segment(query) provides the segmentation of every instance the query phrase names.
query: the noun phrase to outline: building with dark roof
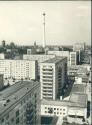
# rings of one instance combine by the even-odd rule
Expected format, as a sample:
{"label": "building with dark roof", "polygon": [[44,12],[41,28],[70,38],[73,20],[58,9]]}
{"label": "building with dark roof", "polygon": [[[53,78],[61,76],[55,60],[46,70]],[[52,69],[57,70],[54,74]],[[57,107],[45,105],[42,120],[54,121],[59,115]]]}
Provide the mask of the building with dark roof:
{"label": "building with dark roof", "polygon": [[40,97],[39,92],[40,91],[39,88],[40,86],[39,82],[28,82],[24,81],[26,82],[19,82],[4,90],[0,92],[0,125],[7,125],[5,124],[14,125],[28,125],[32,124],[37,125],[35,124],[40,122],[38,122],[39,120],[39,116],[38,118],[40,110],[39,99],[39,95]]}

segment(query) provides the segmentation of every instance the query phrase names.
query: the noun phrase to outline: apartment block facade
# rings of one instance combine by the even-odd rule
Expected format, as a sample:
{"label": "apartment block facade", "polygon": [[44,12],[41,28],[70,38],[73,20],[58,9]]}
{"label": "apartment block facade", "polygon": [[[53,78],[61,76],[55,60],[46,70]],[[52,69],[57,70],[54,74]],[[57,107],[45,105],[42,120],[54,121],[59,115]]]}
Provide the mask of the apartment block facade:
{"label": "apartment block facade", "polygon": [[79,63],[79,52],[70,52],[70,66],[73,65],[78,65]]}
{"label": "apartment block facade", "polygon": [[40,107],[39,102],[39,90],[40,86],[38,85],[41,85],[37,82],[34,83],[30,82],[24,82],[22,83],[18,83],[12,86],[1,92],[0,93],[1,97],[0,95],[0,125],[35,125],[39,124],[40,121],[39,120]]}
{"label": "apartment block facade", "polygon": [[5,79],[12,78],[20,80],[23,79],[27,80],[27,79],[31,80],[29,79],[36,79],[37,77],[37,69],[38,69],[37,65],[37,61],[22,60],[0,60],[0,73],[3,74]]}
{"label": "apartment block facade", "polygon": [[63,58],[59,57],[55,57],[55,58],[48,60],[42,63],[41,62],[40,69],[40,75],[41,91],[41,99],[49,99],[54,100],[58,98],[60,98],[60,97],[62,94],[62,90],[65,84],[66,84],[67,72],[67,58],[65,57],[66,58],[62,57]]}

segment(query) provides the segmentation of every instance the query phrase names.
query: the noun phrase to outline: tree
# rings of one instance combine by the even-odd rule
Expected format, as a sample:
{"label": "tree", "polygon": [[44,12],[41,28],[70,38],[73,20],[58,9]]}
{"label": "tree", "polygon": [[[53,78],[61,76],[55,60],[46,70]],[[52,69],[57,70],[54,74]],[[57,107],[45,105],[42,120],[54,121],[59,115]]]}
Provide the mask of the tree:
{"label": "tree", "polygon": [[10,48],[13,49],[15,48],[15,46],[14,42],[11,42],[10,44]]}

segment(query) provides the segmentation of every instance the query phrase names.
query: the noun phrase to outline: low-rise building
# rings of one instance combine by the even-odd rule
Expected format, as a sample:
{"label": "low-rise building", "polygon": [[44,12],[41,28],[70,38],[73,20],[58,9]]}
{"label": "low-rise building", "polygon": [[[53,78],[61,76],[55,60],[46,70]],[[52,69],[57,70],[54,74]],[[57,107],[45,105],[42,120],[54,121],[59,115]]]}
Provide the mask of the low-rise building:
{"label": "low-rise building", "polygon": [[72,89],[71,92],[69,99],[70,100],[50,100],[48,99],[44,100],[46,99],[41,100],[41,115],[44,116],[55,117],[56,115],[56,117],[64,119],[65,117],[67,120],[67,122],[71,123],[75,121],[73,120],[76,120],[77,117],[77,121],[74,122],[78,123],[83,123],[83,119],[85,119],[86,122],[87,116],[87,102],[88,100],[86,92],[86,86],[82,84],[83,85],[78,84],[74,84]]}

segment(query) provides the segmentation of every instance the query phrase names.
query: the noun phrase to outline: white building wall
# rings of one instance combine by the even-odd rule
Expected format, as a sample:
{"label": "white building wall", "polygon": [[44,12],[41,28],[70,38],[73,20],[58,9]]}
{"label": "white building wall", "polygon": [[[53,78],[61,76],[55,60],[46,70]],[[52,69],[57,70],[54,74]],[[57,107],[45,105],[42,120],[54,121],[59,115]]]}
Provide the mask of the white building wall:
{"label": "white building wall", "polygon": [[5,59],[5,57],[4,53],[0,53],[0,59]]}
{"label": "white building wall", "polygon": [[83,116],[86,120],[87,116],[87,109],[85,108],[78,108],[74,107],[76,108],[70,107],[68,110],[68,115],[73,115],[77,117],[78,116]]}
{"label": "white building wall", "polygon": [[77,52],[70,52],[70,66],[73,65],[77,65],[77,59],[76,61],[77,57]]}
{"label": "white building wall", "polygon": [[[45,105],[41,104],[41,115],[46,116],[52,116],[63,117],[67,116],[68,107],[64,106],[59,106],[52,104],[54,105]],[[52,109],[52,113],[48,113],[48,112],[51,108]]]}
{"label": "white building wall", "polygon": [[8,78],[12,77],[10,78],[21,79],[26,79],[27,78],[32,79],[36,79],[37,75],[37,72],[35,72],[36,70],[35,69],[36,65],[36,61],[32,61],[22,60],[0,60],[0,71],[3,75],[4,73],[4,78]]}
{"label": "white building wall", "polygon": [[[43,93],[44,89],[43,91],[43,85],[46,85],[46,87],[52,87],[52,99],[55,100],[58,96],[58,99],[60,95],[59,92],[63,90],[60,90],[64,87],[65,81],[65,64],[67,60],[66,61],[66,57],[65,59],[59,61],[57,64],[53,62],[51,63],[46,63],[48,62],[41,63],[40,68],[40,76],[41,90],[41,100],[43,97]],[[49,86],[49,82],[45,83],[43,79],[44,75],[46,78],[45,79],[46,81],[51,80],[50,84],[52,84],[52,86]],[[59,69],[63,70],[62,71],[61,77],[61,81],[60,78],[57,77],[59,77],[58,72],[59,74]],[[51,68],[49,67],[53,67],[52,68],[52,71],[47,71],[43,71],[43,69],[49,69],[50,70]],[[48,74],[51,73],[52,73],[52,77],[53,78],[48,78],[49,75],[51,77],[51,75]],[[60,81],[60,88],[58,85]],[[48,73],[46,74],[44,74],[44,72]],[[48,92],[49,94],[49,91]]]}

